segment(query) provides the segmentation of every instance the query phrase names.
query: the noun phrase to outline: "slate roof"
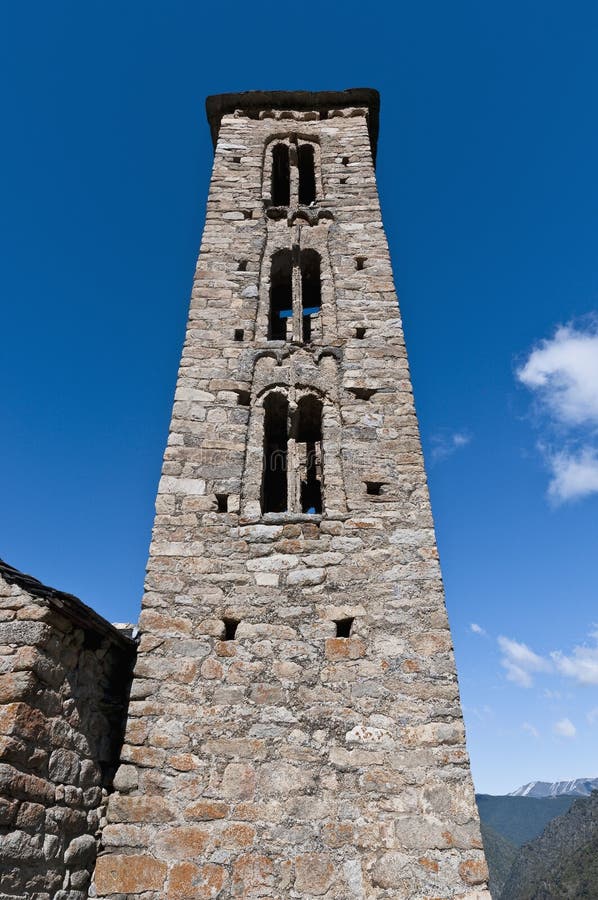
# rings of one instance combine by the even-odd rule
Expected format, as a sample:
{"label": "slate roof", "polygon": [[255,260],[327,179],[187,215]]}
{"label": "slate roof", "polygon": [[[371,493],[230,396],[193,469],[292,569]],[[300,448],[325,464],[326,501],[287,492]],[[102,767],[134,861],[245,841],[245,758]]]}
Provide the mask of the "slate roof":
{"label": "slate roof", "polygon": [[98,633],[127,648],[134,648],[136,641],[125,631],[117,628],[74,595],[55,589],[44,584],[34,577],[16,569],[0,559],[0,575],[8,584],[15,584],[31,595],[46,601],[49,606],[68,618],[78,627]]}

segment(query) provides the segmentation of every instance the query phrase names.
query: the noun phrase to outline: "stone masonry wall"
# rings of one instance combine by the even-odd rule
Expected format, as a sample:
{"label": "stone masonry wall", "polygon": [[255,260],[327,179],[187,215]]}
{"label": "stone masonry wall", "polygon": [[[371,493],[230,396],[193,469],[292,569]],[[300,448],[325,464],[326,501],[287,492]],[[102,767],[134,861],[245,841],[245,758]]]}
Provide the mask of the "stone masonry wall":
{"label": "stone masonry wall", "polygon": [[[140,624],[141,636],[125,740],[95,874],[94,897],[196,900],[207,897],[489,899],[450,635],[401,322],[377,194],[366,108],[347,103],[324,110],[316,95],[312,108],[276,108],[276,93],[262,110],[248,109],[241,94],[238,109],[225,112],[220,124],[205,224],[159,492]],[[305,395],[322,403],[323,513],[261,512],[265,406],[273,392],[288,400],[290,422]],[[322,306],[310,342],[303,343],[296,318],[288,325],[286,340],[269,340],[267,322],[272,254],[288,249],[296,260],[305,247],[321,256]],[[273,208],[270,199],[270,150],[273,139],[315,145],[317,199],[302,209],[293,190],[289,209]],[[301,453],[289,440],[288,465],[299,465]],[[290,502],[297,497],[290,479]]]}
{"label": "stone masonry wall", "polygon": [[74,598],[54,591],[0,563],[0,897],[24,900],[84,900],[95,861],[98,829],[122,743],[126,705],[134,655],[134,643]]}

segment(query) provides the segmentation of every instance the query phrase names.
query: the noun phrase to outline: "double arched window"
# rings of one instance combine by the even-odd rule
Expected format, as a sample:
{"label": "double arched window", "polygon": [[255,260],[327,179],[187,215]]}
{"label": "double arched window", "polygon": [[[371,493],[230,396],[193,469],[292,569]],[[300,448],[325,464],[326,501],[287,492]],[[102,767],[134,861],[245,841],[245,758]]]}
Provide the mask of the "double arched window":
{"label": "double arched window", "polygon": [[315,145],[304,141],[299,141],[295,138],[279,139],[272,144],[270,164],[271,164],[271,202],[273,206],[288,207],[299,205],[308,206],[317,200],[315,149]]}
{"label": "double arched window", "polygon": [[[268,340],[297,340],[308,344],[313,338],[313,320],[320,314],[322,306],[321,273],[321,258],[317,251],[307,248],[295,254],[289,249],[277,250],[271,258],[268,327]],[[300,328],[293,326],[293,316],[301,323]]]}
{"label": "double arched window", "polygon": [[286,393],[277,390],[269,393],[264,402],[263,472],[262,476],[261,505],[263,513],[299,512],[307,514],[317,514],[323,511],[323,498],[322,401],[312,393],[301,397],[292,415]]}

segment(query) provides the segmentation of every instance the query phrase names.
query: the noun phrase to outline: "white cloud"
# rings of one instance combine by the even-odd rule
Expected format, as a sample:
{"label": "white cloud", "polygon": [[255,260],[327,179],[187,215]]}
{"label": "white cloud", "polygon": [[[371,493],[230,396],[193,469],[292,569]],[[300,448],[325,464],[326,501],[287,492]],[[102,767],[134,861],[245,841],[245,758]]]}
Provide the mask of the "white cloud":
{"label": "white cloud", "polygon": [[595,707],[587,713],[586,718],[589,724],[593,726],[598,723],[598,707]]}
{"label": "white cloud", "polygon": [[517,376],[522,383],[535,392],[541,402],[555,419],[569,426],[598,425],[598,324],[593,322],[586,330],[569,325],[558,327],[552,339],[542,341],[530,354],[525,364],[518,369]]}
{"label": "white cloud", "polygon": [[598,451],[592,447],[586,446],[577,451],[563,451],[548,455],[548,462],[552,475],[549,485],[549,496],[558,503],[582,498],[598,491]]}
{"label": "white cloud", "polygon": [[471,623],[470,628],[471,632],[478,635],[483,636],[487,633],[483,627],[476,623]]}
{"label": "white cloud", "polygon": [[598,646],[590,647],[582,645],[574,647],[572,653],[568,656],[559,651],[551,652],[551,657],[558,672],[563,675],[573,679],[583,685],[598,685]]}
{"label": "white cloud", "polygon": [[527,732],[529,734],[533,737],[537,739],[541,736],[537,728],[528,722],[524,722],[521,727],[523,731]]}
{"label": "white cloud", "polygon": [[484,722],[493,718],[494,714],[493,708],[486,704],[480,707],[472,707],[463,705],[463,710],[467,715],[469,717],[475,717],[478,721]]}
{"label": "white cloud", "polygon": [[[588,635],[594,643],[575,645],[568,653],[557,649],[546,656],[539,655],[524,643],[502,636],[497,639],[502,654],[500,662],[506,672],[506,678],[519,686],[529,688],[533,686],[533,676],[540,673],[561,676],[571,680],[582,686],[598,685],[598,633],[594,626]],[[565,695],[557,690],[544,689],[542,696],[549,700],[560,700]],[[595,714],[598,723],[598,706],[591,714]]]}
{"label": "white cloud", "polygon": [[500,636],[498,642],[503,655],[501,659],[501,664],[506,671],[507,679],[522,687],[530,688],[533,684],[532,674],[550,671],[551,667],[548,661],[534,652],[525,644]]}
{"label": "white cloud", "polygon": [[431,456],[433,462],[437,462],[447,458],[458,450],[468,445],[471,441],[471,435],[464,431],[450,432],[442,431],[435,434],[432,438],[432,445]]}
{"label": "white cloud", "polygon": [[555,734],[561,737],[572,738],[576,736],[577,731],[575,726],[570,719],[565,717],[554,724],[553,729]]}
{"label": "white cloud", "polygon": [[585,328],[573,325],[559,326],[551,339],[544,340],[531,351],[526,361],[516,372],[518,380],[533,392],[545,414],[545,424],[556,446],[550,446],[543,442],[540,447],[551,474],[548,491],[549,498],[555,503],[577,500],[598,492],[598,317],[594,317]]}

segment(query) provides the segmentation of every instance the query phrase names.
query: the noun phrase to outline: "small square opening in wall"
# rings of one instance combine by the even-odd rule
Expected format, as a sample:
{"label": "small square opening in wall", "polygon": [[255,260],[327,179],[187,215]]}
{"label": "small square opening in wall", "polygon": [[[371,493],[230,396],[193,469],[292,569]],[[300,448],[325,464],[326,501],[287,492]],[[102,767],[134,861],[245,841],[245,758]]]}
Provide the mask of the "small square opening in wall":
{"label": "small square opening in wall", "polygon": [[234,332],[234,340],[238,342],[242,342],[244,339],[244,330],[242,329],[235,329]]}
{"label": "small square opening in wall", "polygon": [[354,386],[347,389],[349,393],[351,393],[358,399],[366,401],[370,400],[377,392],[377,389],[373,388],[370,388]]}
{"label": "small square opening in wall", "polygon": [[348,166],[349,164],[349,158],[348,156],[344,156],[342,159],[342,163],[344,166]]}
{"label": "small square opening in wall", "polygon": [[357,327],[355,330],[355,338],[360,340],[365,338],[366,331],[366,327]]}
{"label": "small square opening in wall", "polygon": [[220,513],[224,513],[228,512],[228,494],[215,494],[217,505],[217,511]]}
{"label": "small square opening in wall", "polygon": [[236,619],[225,617],[223,620],[224,629],[222,637],[222,640],[227,641],[231,641],[236,639],[236,634],[238,626],[240,622]]}
{"label": "small square opening in wall", "polygon": [[346,184],[348,179],[346,177],[344,178],[340,178],[340,183],[341,185],[345,185]]}
{"label": "small square opening in wall", "polygon": [[348,638],[351,636],[351,632],[354,621],[354,617],[348,617],[335,621],[336,629],[336,638]]}
{"label": "small square opening in wall", "polygon": [[355,266],[357,271],[362,271],[365,267],[365,263],[367,260],[367,258],[362,256],[357,256],[355,259]]}
{"label": "small square opening in wall", "polygon": [[239,156],[234,156],[232,159],[233,163],[237,163],[237,164],[241,163],[241,157]]}
{"label": "small square opening in wall", "polygon": [[241,259],[243,260],[239,260],[237,270],[243,272],[247,271],[248,261],[247,259]]}
{"label": "small square opening in wall", "polygon": [[249,210],[245,209],[241,211],[243,215],[244,219],[248,220],[252,218],[252,210]]}
{"label": "small square opening in wall", "polygon": [[246,390],[237,390],[237,405],[242,406],[249,406],[250,402],[250,392]]}
{"label": "small square opening in wall", "polygon": [[380,496],[383,491],[384,483],[377,481],[366,481],[366,491],[368,495],[376,496]]}

